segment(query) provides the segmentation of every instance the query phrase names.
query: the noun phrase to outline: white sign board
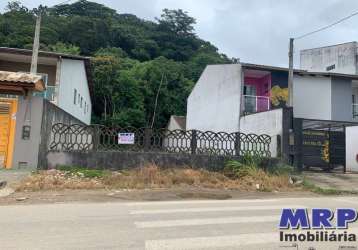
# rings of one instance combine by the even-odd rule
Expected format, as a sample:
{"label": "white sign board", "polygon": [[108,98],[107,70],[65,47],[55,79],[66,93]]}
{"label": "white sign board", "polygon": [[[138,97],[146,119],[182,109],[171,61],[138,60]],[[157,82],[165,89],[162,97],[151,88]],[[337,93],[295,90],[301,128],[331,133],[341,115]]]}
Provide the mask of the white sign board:
{"label": "white sign board", "polygon": [[134,144],[135,140],[135,134],[133,133],[119,133],[118,136],[118,144]]}

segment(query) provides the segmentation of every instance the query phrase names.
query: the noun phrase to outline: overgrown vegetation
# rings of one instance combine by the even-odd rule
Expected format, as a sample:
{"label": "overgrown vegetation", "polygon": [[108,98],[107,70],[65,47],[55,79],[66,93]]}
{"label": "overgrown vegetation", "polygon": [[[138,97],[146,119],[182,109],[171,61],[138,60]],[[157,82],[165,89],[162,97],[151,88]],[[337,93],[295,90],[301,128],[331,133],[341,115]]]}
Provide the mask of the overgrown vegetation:
{"label": "overgrown vegetation", "polygon": [[195,33],[194,27],[196,20],[188,15],[186,11],[164,9],[162,15],[153,21],[144,20],[132,14],[122,13],[97,3],[84,0],[80,0],[70,4],[59,5],[49,8],[45,6],[30,10],[17,1],[13,1],[9,3],[4,13],[0,14],[0,42],[1,46],[32,49],[32,45],[35,21],[35,13],[42,12],[42,21],[40,41],[42,50],[47,50],[75,54],[79,54],[93,57],[93,78],[94,82],[93,117],[93,122],[109,125],[130,126],[140,127],[150,125],[154,111],[155,96],[159,91],[159,95],[154,127],[165,127],[171,114],[185,115],[186,99],[196,81],[207,64],[231,63],[233,61],[223,54],[219,53],[217,48],[209,42],[200,39]]}
{"label": "overgrown vegetation", "polygon": [[26,190],[31,191],[43,190],[74,189],[102,188],[115,189],[133,189],[156,188],[191,187],[204,188],[235,189],[249,191],[284,191],[298,189],[301,187],[289,183],[289,178],[287,174],[275,174],[267,173],[261,169],[253,165],[247,166],[242,163],[229,162],[224,172],[213,172],[201,169],[193,169],[188,167],[178,168],[160,168],[154,164],[149,164],[143,167],[134,169],[118,171],[95,170],[85,169],[80,167],[62,166],[57,170],[41,171],[27,178],[20,183],[17,190],[22,191]]}
{"label": "overgrown vegetation", "polygon": [[259,155],[244,154],[240,161],[228,161],[224,169],[224,173],[232,178],[236,178],[240,180],[245,180],[245,182],[250,183],[255,186],[257,190],[266,191],[271,191],[280,189],[287,186],[290,174],[293,173],[293,167],[280,163],[269,168],[264,165],[263,158]]}

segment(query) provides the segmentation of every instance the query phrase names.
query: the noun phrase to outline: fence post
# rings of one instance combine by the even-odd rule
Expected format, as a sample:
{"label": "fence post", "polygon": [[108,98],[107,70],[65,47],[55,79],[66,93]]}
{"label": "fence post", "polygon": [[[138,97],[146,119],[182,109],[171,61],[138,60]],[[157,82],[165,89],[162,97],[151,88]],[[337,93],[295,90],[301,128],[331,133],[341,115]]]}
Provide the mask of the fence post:
{"label": "fence post", "polygon": [[293,122],[294,134],[294,164],[295,168],[299,171],[302,171],[303,167],[303,120],[300,118],[294,118]]}
{"label": "fence post", "polygon": [[93,151],[98,151],[99,147],[99,131],[98,126],[94,126],[93,129]]}
{"label": "fence post", "polygon": [[236,132],[235,135],[235,154],[236,156],[240,156],[241,143],[240,140],[240,132]]}
{"label": "fence post", "polygon": [[276,145],[277,143],[276,147],[276,151],[277,153],[276,157],[281,158],[282,158],[282,153],[281,149],[282,151],[281,145],[282,141],[281,143],[281,135],[277,135],[276,138]]}
{"label": "fence post", "polygon": [[343,173],[346,173],[346,169],[347,165],[346,160],[346,149],[347,151],[346,142],[346,125],[343,125],[344,139],[344,150],[345,148],[344,152],[345,150],[344,164],[343,169]]}
{"label": "fence post", "polygon": [[191,154],[196,154],[197,144],[197,132],[196,130],[192,130],[191,145],[190,143],[191,150]]}
{"label": "fence post", "polygon": [[290,153],[291,155],[290,148],[290,136],[293,126],[292,122],[293,120],[293,109],[291,108],[283,108],[282,127],[281,149],[281,157],[285,163],[289,164],[291,163],[290,158]]}
{"label": "fence post", "polygon": [[150,128],[145,128],[144,131],[144,149],[145,151],[149,151],[151,144],[152,129]]}

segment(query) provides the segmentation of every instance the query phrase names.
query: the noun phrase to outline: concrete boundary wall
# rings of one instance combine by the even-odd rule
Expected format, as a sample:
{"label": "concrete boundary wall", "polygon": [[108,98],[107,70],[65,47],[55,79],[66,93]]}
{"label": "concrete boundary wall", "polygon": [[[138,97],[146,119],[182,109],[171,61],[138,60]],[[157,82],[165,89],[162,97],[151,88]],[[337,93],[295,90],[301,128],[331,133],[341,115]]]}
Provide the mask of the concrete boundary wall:
{"label": "concrete boundary wall", "polygon": [[272,110],[253,114],[244,116],[240,118],[240,132],[247,134],[251,133],[258,134],[268,134],[271,138],[270,151],[272,157],[277,157],[281,156],[281,140],[283,133],[283,128],[284,114],[283,109],[276,109]]}
{"label": "concrete boundary wall", "polygon": [[37,168],[42,169],[46,168],[47,164],[47,160],[46,156],[48,149],[49,144],[51,140],[52,132],[52,126],[57,123],[63,123],[69,125],[73,124],[77,124],[84,125],[84,123],[59,107],[44,99],[43,104],[43,108],[41,124],[41,128],[40,132],[41,138],[39,146],[39,152],[37,156]]}
{"label": "concrete boundary wall", "polygon": [[[225,163],[229,160],[239,160],[239,157],[212,156],[208,155],[197,155],[174,153],[152,152],[141,152],[119,151],[91,151],[87,152],[73,151],[50,151],[47,155],[48,169],[50,169],[65,165],[86,167],[93,169],[102,169],[119,170],[140,167],[152,163],[164,168],[175,167],[184,167],[186,166],[199,169],[204,169],[212,171],[220,171],[225,167]],[[262,162],[262,168],[269,168],[280,161],[279,159],[273,158],[265,158]]]}

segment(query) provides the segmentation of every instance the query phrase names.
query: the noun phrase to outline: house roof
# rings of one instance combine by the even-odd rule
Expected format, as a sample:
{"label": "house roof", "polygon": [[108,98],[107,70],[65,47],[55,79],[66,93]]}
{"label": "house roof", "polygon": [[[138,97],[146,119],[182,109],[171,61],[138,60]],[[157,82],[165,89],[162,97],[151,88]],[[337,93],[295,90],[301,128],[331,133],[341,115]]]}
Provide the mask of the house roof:
{"label": "house roof", "polygon": [[4,71],[0,71],[0,93],[17,94],[23,95],[24,94],[29,90],[40,91],[44,91],[45,89],[45,85],[43,81],[42,76],[37,75],[28,73],[24,73]]}
{"label": "house roof", "polygon": [[[320,76],[333,77],[337,77],[346,78],[354,80],[358,80],[358,75],[350,74],[346,74],[331,72],[315,72],[299,69],[294,69],[294,73],[298,75],[313,75]],[[247,63],[239,63],[243,66],[241,67],[252,69],[270,70],[283,71],[288,72],[289,69],[284,67],[280,67],[274,66],[255,64]]]}
{"label": "house roof", "polygon": [[[80,60],[84,61],[86,73],[90,94],[93,100],[93,80],[91,72],[90,57],[81,56],[62,53],[53,52],[45,51],[39,51],[39,57],[43,57],[60,58],[75,60]],[[19,55],[32,56],[32,50],[15,48],[4,47],[0,47],[0,53],[4,53],[15,54]]]}
{"label": "house roof", "polygon": [[[180,116],[172,115],[170,120],[172,120],[173,119],[178,125],[181,130],[186,130],[186,116]],[[169,122],[170,124],[170,121]],[[168,125],[169,127],[169,124]]]}
{"label": "house roof", "polygon": [[[79,60],[90,60],[90,57],[79,56],[77,55],[73,55],[62,53],[46,51],[39,51],[39,56],[42,57],[60,57],[68,59]],[[0,47],[0,53],[22,54],[25,55],[32,55],[32,50],[15,48],[4,47]]]}

